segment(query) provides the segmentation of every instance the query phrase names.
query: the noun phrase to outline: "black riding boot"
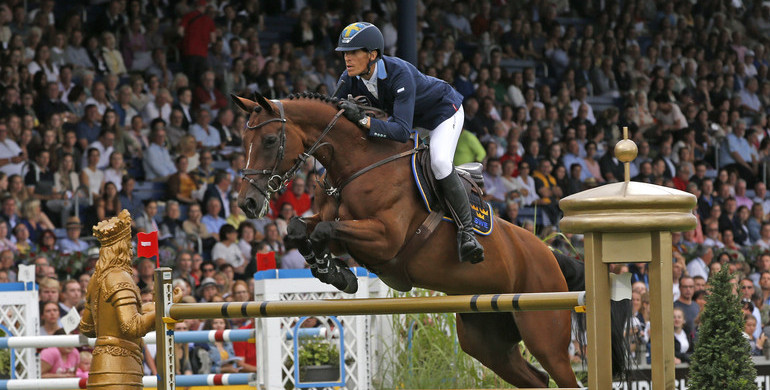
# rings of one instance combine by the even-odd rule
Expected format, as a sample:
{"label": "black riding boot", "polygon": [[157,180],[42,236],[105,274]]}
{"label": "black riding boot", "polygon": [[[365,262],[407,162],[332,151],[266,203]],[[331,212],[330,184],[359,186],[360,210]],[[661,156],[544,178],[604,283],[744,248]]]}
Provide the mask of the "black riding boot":
{"label": "black riding boot", "polygon": [[456,222],[458,229],[458,239],[460,260],[464,262],[478,263],[484,260],[484,249],[477,240],[473,231],[472,224],[472,218],[469,201],[468,197],[457,173],[453,168],[452,173],[444,179],[438,180],[443,195],[450,207],[454,209]]}

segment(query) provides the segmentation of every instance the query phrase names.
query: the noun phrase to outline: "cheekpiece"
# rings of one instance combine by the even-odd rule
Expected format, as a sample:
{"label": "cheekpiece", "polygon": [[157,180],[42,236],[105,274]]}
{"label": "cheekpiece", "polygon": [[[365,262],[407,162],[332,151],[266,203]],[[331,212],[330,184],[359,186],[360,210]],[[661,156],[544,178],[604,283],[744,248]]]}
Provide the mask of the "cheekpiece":
{"label": "cheekpiece", "polygon": [[118,216],[99,222],[93,229],[93,234],[100,242],[102,247],[110,246],[124,239],[130,238],[131,234],[131,217],[129,211],[124,209],[120,212]]}

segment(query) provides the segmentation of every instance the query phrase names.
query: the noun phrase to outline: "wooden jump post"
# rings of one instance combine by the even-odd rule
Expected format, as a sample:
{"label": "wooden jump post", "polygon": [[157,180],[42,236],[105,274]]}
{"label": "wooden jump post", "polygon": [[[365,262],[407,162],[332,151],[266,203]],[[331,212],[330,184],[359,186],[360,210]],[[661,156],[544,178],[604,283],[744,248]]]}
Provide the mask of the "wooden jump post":
{"label": "wooden jump post", "polygon": [[613,156],[625,164],[625,181],[609,184],[572,195],[559,201],[565,215],[560,224],[561,231],[568,233],[584,233],[587,311],[588,371],[590,389],[612,389],[610,330],[610,298],[612,294],[609,273],[609,265],[617,263],[644,262],[649,264],[649,287],[651,304],[650,323],[652,385],[655,390],[673,390],[675,386],[673,339],[672,232],[695,229],[697,221],[691,210],[696,206],[696,196],[682,191],[641,182],[630,182],[629,164],[636,156],[638,151],[635,143],[628,139],[628,129],[623,128],[624,138],[615,147]]}

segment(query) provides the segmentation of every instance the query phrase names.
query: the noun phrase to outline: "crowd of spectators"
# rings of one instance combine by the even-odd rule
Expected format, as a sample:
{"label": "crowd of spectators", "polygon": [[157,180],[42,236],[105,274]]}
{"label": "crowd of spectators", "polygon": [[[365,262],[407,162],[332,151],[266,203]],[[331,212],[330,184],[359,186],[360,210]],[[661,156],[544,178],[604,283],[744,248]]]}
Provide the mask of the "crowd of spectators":
{"label": "crowd of spectators", "polygon": [[[250,96],[256,91],[273,100],[308,91],[330,94],[343,67],[333,49],[342,27],[357,20],[377,24],[385,38],[385,54],[396,54],[397,0],[319,1],[112,0],[102,1],[9,0],[0,4],[0,282],[15,281],[18,263],[35,263],[41,298],[41,333],[56,333],[59,321],[45,303],[58,303],[61,316],[81,303],[96,254],[89,227],[126,207],[134,217],[134,232],[160,231],[162,261],[173,262],[177,283],[186,289],[189,300],[210,301],[251,298],[250,276],[258,258],[276,259],[279,267],[301,268],[305,265],[297,250],[283,244],[288,219],[313,213],[312,199],[320,168],[311,161],[283,194],[277,194],[265,219],[247,220],[233,198],[242,184],[238,171],[246,167],[240,132],[248,118],[224,96]],[[632,179],[691,192],[698,198],[696,230],[674,235],[674,291],[681,323],[677,331],[682,361],[697,332],[699,307],[709,275],[717,268],[730,266],[757,326],[751,335],[758,343],[770,313],[770,204],[765,183],[770,152],[770,39],[770,7],[754,0],[592,1],[418,0],[417,11],[418,69],[452,84],[463,96],[466,119],[454,163],[483,162],[486,196],[499,216],[540,234],[558,229],[559,199],[583,190],[623,179],[623,166],[612,153],[626,126],[640,153],[630,166]],[[644,263],[625,266],[635,277],[634,303],[642,336],[649,307]],[[154,262],[140,258],[136,264],[137,284],[149,298]],[[229,369],[211,362],[212,371],[254,368],[228,359]],[[225,321],[207,326],[250,326]],[[568,235],[571,244],[580,249],[580,237]],[[204,324],[190,322],[187,329],[201,329]],[[566,240],[552,244],[567,248]]]}

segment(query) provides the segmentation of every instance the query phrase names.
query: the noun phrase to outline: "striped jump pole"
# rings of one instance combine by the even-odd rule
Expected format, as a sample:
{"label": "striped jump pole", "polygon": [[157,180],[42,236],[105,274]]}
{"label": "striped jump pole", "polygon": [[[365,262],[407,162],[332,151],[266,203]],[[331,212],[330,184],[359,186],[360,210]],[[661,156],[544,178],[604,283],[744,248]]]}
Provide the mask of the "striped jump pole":
{"label": "striped jump pole", "polygon": [[[48,336],[18,336],[4,337],[0,338],[0,349],[44,348],[53,347],[79,347],[89,345],[94,347],[96,338],[88,338],[82,335],[50,335]],[[247,341],[253,341],[255,334],[253,329],[228,329],[224,330],[198,331],[189,331],[176,333],[176,338],[175,342],[182,343],[208,343],[218,341],[232,342]],[[146,344],[156,344],[156,334],[153,332],[146,335],[143,339]],[[301,338],[305,335],[300,335]]]}
{"label": "striped jump pole", "polygon": [[208,303],[188,304],[179,303],[170,305],[168,317],[176,321],[188,319],[282,317],[324,315],[323,316],[408,314],[421,313],[454,313],[570,310],[585,304],[585,292],[555,292],[549,293],[495,294],[425,297],[352,299],[339,299],[304,301],[273,301]]}
{"label": "striped jump pole", "polygon": [[[82,378],[48,378],[44,379],[22,379],[0,380],[0,390],[69,390],[86,389],[86,379]],[[187,375],[182,375],[176,376],[176,384],[180,386],[215,386],[238,385],[246,385],[256,380],[256,374],[250,373],[236,373],[232,374]],[[143,376],[143,388],[155,388],[158,384],[158,378],[155,376]]]}
{"label": "striped jump pole", "polygon": [[[71,347],[94,346],[97,338],[88,338],[83,335],[47,335],[45,336],[20,336],[0,337],[0,349],[14,349],[60,347]],[[211,343],[216,341],[235,342],[254,342],[255,334],[254,329],[227,329],[221,330],[188,331],[175,333],[175,343]],[[327,328],[300,328],[297,336],[301,339],[317,337],[327,337]],[[145,344],[156,344],[156,333],[152,332],[143,337]],[[294,337],[293,332],[286,332],[285,338],[290,340]],[[332,332],[330,338],[339,338],[338,333]]]}

